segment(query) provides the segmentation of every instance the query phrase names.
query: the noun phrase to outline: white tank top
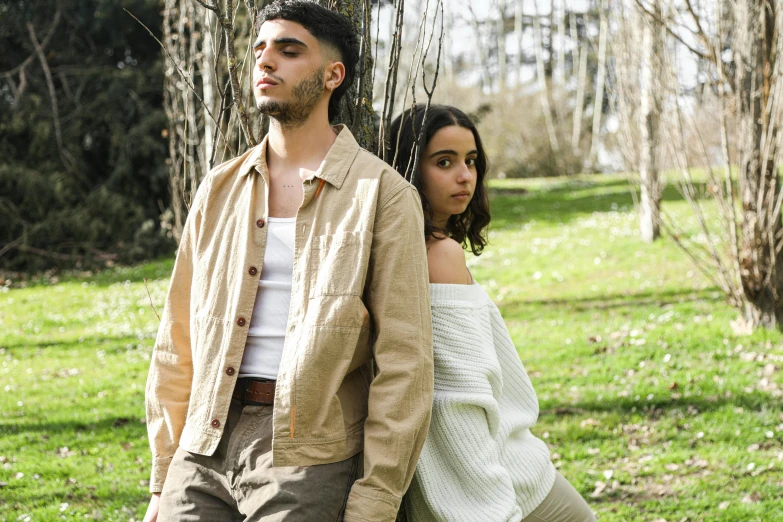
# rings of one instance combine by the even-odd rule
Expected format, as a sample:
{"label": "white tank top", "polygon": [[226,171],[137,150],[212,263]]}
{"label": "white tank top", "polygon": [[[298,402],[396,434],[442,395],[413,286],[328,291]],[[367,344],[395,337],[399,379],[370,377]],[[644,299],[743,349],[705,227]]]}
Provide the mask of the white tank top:
{"label": "white tank top", "polygon": [[249,328],[248,335],[239,373],[239,377],[257,377],[275,380],[277,376],[285,339],[291,296],[296,217],[282,218],[268,217],[267,222],[267,241],[259,284]]}

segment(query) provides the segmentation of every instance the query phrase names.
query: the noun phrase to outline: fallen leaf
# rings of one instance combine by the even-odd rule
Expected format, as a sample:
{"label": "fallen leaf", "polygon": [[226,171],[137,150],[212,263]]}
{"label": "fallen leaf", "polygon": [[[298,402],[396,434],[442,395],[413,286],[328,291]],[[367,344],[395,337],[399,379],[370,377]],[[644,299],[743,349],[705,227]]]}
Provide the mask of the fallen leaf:
{"label": "fallen leaf", "polygon": [[754,492],[750,494],[749,494],[742,498],[741,502],[745,504],[759,503],[761,496],[758,492]]}
{"label": "fallen leaf", "polygon": [[72,451],[67,447],[62,447],[58,449],[56,453],[59,457],[64,458],[73,456],[76,453]]}
{"label": "fallen leaf", "polygon": [[595,483],[595,488],[593,492],[591,493],[591,497],[595,498],[601,495],[602,492],[606,489],[607,485],[605,482],[597,481]]}

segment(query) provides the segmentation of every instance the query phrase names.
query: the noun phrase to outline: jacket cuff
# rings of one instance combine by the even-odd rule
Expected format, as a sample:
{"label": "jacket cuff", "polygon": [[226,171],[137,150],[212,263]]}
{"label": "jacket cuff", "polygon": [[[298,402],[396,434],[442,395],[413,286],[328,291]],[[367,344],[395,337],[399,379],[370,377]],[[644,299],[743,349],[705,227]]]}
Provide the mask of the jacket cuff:
{"label": "jacket cuff", "polygon": [[159,493],[162,491],[166,476],[173,457],[153,457],[150,484],[149,488],[151,493]]}
{"label": "jacket cuff", "polygon": [[400,505],[401,499],[355,483],[351,489],[346,505],[344,517],[344,522],[395,522]]}

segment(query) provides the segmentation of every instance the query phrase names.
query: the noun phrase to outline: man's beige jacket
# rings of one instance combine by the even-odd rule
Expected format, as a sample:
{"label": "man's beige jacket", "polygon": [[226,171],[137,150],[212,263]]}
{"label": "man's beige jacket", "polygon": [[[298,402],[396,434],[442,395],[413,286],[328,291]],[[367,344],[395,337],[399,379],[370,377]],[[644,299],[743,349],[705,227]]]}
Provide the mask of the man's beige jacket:
{"label": "man's beige jacket", "polygon": [[[273,419],[273,461],[275,466],[306,466],[341,461],[364,450],[364,473],[353,486],[346,505],[346,522],[392,522],[410,481],[428,429],[433,395],[433,370],[431,316],[422,211],[417,191],[389,166],[359,146],[347,128],[335,128],[340,133],[314,178],[304,182],[304,200],[297,214],[291,301],[286,337],[277,381]],[[199,187],[184,229],[154,350],[147,384],[147,423],[153,458],[150,490],[160,493],[176,448],[203,455],[213,454],[221,437],[243,354],[264,257],[269,180],[265,140],[245,154],[215,168]]]}

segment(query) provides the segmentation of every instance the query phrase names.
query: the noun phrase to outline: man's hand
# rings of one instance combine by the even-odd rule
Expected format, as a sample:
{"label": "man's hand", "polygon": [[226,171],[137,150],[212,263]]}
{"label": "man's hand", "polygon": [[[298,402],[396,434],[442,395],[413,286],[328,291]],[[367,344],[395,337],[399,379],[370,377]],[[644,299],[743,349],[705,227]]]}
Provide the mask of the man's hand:
{"label": "man's hand", "polygon": [[142,522],[156,522],[158,514],[160,498],[160,493],[153,493],[151,499],[144,517]]}

